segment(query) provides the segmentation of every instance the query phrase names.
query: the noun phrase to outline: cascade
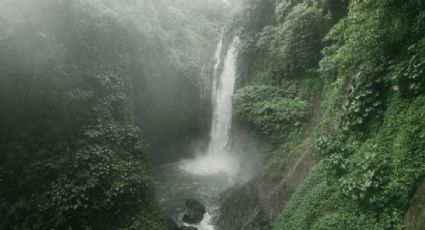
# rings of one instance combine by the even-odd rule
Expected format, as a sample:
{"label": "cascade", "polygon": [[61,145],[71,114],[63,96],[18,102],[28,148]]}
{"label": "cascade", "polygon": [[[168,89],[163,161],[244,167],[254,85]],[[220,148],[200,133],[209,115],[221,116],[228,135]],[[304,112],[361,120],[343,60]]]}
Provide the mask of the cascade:
{"label": "cascade", "polygon": [[231,176],[236,176],[240,168],[239,161],[235,155],[231,153],[229,146],[230,142],[230,134],[232,123],[232,98],[234,91],[236,76],[236,49],[235,45],[236,39],[232,42],[230,47],[227,51],[223,65],[223,71],[219,75],[220,60],[223,44],[223,31],[221,38],[216,50],[215,54],[214,77],[212,91],[213,115],[211,127],[209,144],[207,150],[203,153],[199,154],[195,159],[182,163],[180,167],[182,169],[196,175],[211,175],[219,173],[225,173]]}
{"label": "cascade", "polygon": [[232,97],[234,92],[235,78],[235,48],[233,42],[226,56],[223,71],[216,81],[214,90],[212,94],[213,108],[213,116],[211,129],[210,136],[210,140],[207,152],[207,154],[214,155],[218,155],[226,152],[229,144],[230,138],[230,131],[232,120]]}
{"label": "cascade", "polygon": [[[218,75],[218,71],[221,63],[221,57],[223,45],[224,29],[223,27],[221,34],[221,37],[219,42],[215,51],[215,55],[214,62],[215,60],[213,76],[212,92],[211,90],[212,96],[212,102],[215,103],[215,102],[214,98],[216,97],[217,87],[219,77],[216,75]],[[215,104],[212,105],[215,106]]]}

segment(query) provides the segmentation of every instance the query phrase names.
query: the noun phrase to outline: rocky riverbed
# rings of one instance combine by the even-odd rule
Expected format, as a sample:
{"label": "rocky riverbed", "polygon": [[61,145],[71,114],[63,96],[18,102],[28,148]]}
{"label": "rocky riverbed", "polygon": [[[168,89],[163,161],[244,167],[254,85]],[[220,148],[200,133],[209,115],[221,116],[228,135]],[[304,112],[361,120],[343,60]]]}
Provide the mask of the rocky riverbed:
{"label": "rocky riverbed", "polygon": [[230,178],[225,174],[205,175],[194,175],[179,168],[181,162],[158,167],[154,170],[156,182],[156,186],[157,198],[164,214],[169,217],[168,225],[175,229],[188,229],[211,230],[216,230],[215,223],[218,214],[220,203],[220,194],[235,185],[235,181]]}

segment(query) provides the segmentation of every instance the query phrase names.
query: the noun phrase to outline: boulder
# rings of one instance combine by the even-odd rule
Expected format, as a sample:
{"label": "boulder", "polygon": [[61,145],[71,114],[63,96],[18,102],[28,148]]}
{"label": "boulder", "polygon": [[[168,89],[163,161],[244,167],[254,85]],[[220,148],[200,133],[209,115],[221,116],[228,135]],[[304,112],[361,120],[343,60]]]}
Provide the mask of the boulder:
{"label": "boulder", "polygon": [[183,217],[183,221],[190,224],[197,224],[201,222],[206,212],[206,207],[200,202],[196,200],[192,199],[188,199],[185,204],[186,208],[186,209],[185,213]]}

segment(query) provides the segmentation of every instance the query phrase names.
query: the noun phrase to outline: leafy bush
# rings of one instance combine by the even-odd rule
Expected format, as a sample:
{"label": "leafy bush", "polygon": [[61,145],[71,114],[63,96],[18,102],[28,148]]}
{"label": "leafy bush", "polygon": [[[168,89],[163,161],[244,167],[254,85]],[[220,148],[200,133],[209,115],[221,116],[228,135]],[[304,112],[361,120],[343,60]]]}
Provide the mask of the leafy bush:
{"label": "leafy bush", "polygon": [[376,230],[381,229],[385,229],[382,223],[379,222],[374,216],[369,213],[357,212],[336,212],[338,213],[333,213],[322,218],[316,223],[314,225],[311,229],[320,230],[338,230],[342,229],[347,230],[357,230],[372,229]]}
{"label": "leafy bush", "polygon": [[[289,130],[300,125],[303,120],[305,120],[308,114],[308,103],[299,99],[293,98],[293,94],[291,88],[286,89],[286,92],[278,88],[267,86],[254,86],[240,89],[236,92],[234,101],[235,107],[234,111],[237,118],[238,119],[244,122],[259,132],[261,134],[276,139],[283,137],[288,134]],[[289,96],[289,98],[283,96],[285,95]]]}
{"label": "leafy bush", "polygon": [[316,144],[317,154],[323,159],[325,168],[328,173],[329,177],[335,176],[338,178],[347,172],[349,163],[350,163],[349,157],[354,153],[358,144],[356,143],[352,143],[348,144],[348,141],[344,140],[344,137],[342,133],[335,133],[319,137]]}
{"label": "leafy bush", "polygon": [[[423,83],[424,75],[423,54],[424,16],[423,12],[424,2],[420,1],[351,1],[348,15],[336,24],[326,38],[327,46],[322,52],[324,56],[320,64],[319,73],[326,83],[325,98],[333,97],[331,101],[323,104],[325,112],[322,121],[337,120],[326,124],[331,127],[323,128],[317,127],[316,149],[321,161],[297,190],[285,207],[282,213],[274,225],[274,229],[328,229],[332,230],[347,229],[403,229],[403,215],[418,184],[425,176],[424,164],[425,160],[424,141],[425,136]],[[288,2],[280,1],[278,7],[282,12],[279,20],[284,23],[293,6]],[[266,28],[261,45],[269,43],[276,30]],[[341,122],[333,116],[342,117]]]}
{"label": "leafy bush", "polygon": [[[412,91],[418,91],[421,85],[418,80],[421,73],[421,62],[415,54],[422,52],[417,43],[424,32],[421,28],[423,24],[423,15],[418,10],[424,3],[416,2],[361,1],[351,3],[349,14],[336,25],[326,37],[326,41],[332,44],[323,51],[325,56],[320,63],[322,75],[333,79],[339,75],[340,86],[346,90],[346,102],[344,105],[342,119],[345,130],[352,128],[364,128],[382,108],[386,95],[393,89],[408,88]],[[391,71],[394,82],[402,76],[411,76],[410,82],[402,80],[402,84],[391,85],[386,78]]]}
{"label": "leafy bush", "polygon": [[[239,73],[244,83],[251,81],[256,81],[262,84],[282,85],[286,79],[302,79],[307,75],[309,70],[317,67],[319,61],[321,57],[320,51],[323,46],[322,38],[326,33],[330,26],[330,20],[325,15],[321,6],[309,1],[291,1],[283,0],[277,1],[274,7],[274,14],[269,12],[255,12],[256,14],[266,18],[274,16],[275,20],[268,20],[264,23],[255,26],[256,31],[247,30],[243,29],[240,37],[241,43],[239,58]],[[266,6],[270,7],[269,1],[255,8],[258,11]],[[248,1],[244,4],[250,5],[252,1]],[[250,12],[251,15],[255,14]]]}
{"label": "leafy bush", "polygon": [[[153,184],[150,169],[150,154],[139,131],[132,127],[132,86],[130,82],[129,54],[127,45],[134,44],[129,38],[136,34],[119,27],[118,9],[112,6],[112,1],[69,1],[65,2],[51,1],[22,1],[18,3],[3,0],[0,4],[5,15],[0,16],[0,29],[7,39],[0,39],[0,61],[2,65],[0,83],[0,181],[0,229],[162,229],[162,222],[154,199]],[[114,8],[116,15],[104,12],[107,7]],[[126,35],[127,41],[118,35]],[[70,27],[74,36],[69,35]]]}
{"label": "leafy bush", "polygon": [[327,31],[328,24],[326,20],[322,15],[319,9],[311,7],[306,4],[298,4],[292,8],[291,12],[285,18],[282,24],[275,28],[274,37],[269,47],[274,61],[279,63],[277,73],[279,75],[283,78],[299,78],[303,76],[307,70],[316,67],[318,62],[320,59],[320,51],[322,47],[321,39]]}
{"label": "leafy bush", "polygon": [[419,42],[412,45],[408,48],[406,53],[402,60],[396,65],[394,65],[390,68],[394,71],[388,76],[392,78],[387,80],[392,84],[392,91],[400,91],[404,95],[408,96],[417,95],[424,92],[425,88],[424,83],[425,85],[425,39],[421,39]]}
{"label": "leafy bush", "polygon": [[279,218],[275,222],[272,229],[281,230],[279,229],[294,230],[305,230],[310,228],[314,221],[320,213],[321,206],[322,206],[332,193],[332,188],[326,184],[325,173],[321,163],[312,169],[309,175],[299,187],[296,193],[292,196]]}
{"label": "leafy bush", "polygon": [[[407,203],[410,192],[414,187],[419,179],[425,174],[421,163],[425,158],[425,152],[419,148],[424,144],[420,137],[424,136],[424,124],[422,120],[423,115],[416,112],[423,110],[424,102],[423,96],[412,101],[399,99],[395,98],[390,102],[383,128],[379,132],[376,137],[371,138],[369,142],[365,144],[351,161],[354,163],[350,165],[350,175],[342,178],[342,189],[343,193],[353,198],[362,200],[381,208],[394,206],[398,208],[403,208]],[[355,189],[359,192],[357,195]]]}
{"label": "leafy bush", "polygon": [[[20,145],[7,147],[3,150],[7,152],[9,157],[18,154],[15,164],[26,164],[26,169],[22,172],[12,164],[2,165],[1,186],[1,204],[2,208],[0,214],[3,228],[14,226],[18,228],[45,229],[46,227],[55,229],[76,228],[90,229],[94,228],[113,229],[132,226],[136,222],[133,218],[137,217],[145,210],[156,210],[153,191],[153,183],[150,173],[148,152],[146,146],[141,140],[139,132],[133,128],[104,124],[86,130],[84,135],[70,146],[63,142],[58,147],[40,143],[37,151],[31,151],[31,146]],[[156,216],[156,221],[152,227],[143,223],[146,228],[153,229],[160,226],[160,220]],[[24,154],[25,152],[35,154],[36,158]],[[20,173],[19,181],[13,180]]]}

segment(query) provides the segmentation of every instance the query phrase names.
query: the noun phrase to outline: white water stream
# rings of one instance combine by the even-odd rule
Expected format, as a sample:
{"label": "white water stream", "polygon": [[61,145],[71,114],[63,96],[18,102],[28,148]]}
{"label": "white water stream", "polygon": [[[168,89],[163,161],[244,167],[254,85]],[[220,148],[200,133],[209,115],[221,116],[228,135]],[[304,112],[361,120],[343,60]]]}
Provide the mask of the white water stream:
{"label": "white water stream", "polygon": [[234,178],[238,174],[240,167],[239,160],[236,155],[231,153],[230,146],[230,134],[232,123],[232,98],[234,91],[236,72],[236,54],[235,41],[233,41],[227,52],[225,59],[222,73],[218,76],[219,67],[221,66],[220,59],[223,43],[223,35],[217,47],[216,54],[216,62],[214,68],[215,78],[213,82],[212,96],[213,108],[213,117],[211,127],[209,145],[205,152],[198,154],[194,159],[183,162],[180,166],[181,169],[195,175],[213,175],[221,173],[224,173],[228,175],[230,179]]}
{"label": "white water stream", "polygon": [[[171,211],[173,219],[181,226],[190,226],[195,227],[200,230],[216,230],[213,222],[218,210],[218,199],[221,193],[230,187],[234,185],[236,179],[241,168],[239,160],[236,154],[232,153],[230,146],[232,121],[232,97],[234,92],[236,72],[236,56],[235,39],[227,50],[223,64],[221,60],[223,49],[223,42],[224,32],[222,31],[221,38],[217,46],[215,53],[214,76],[211,96],[213,108],[213,113],[208,147],[204,150],[197,153],[193,159],[185,160],[166,166],[157,169],[157,190],[160,203],[164,210]],[[202,202],[207,208],[207,212],[202,220],[199,224],[193,225],[188,224],[181,221],[184,214],[184,209],[180,208],[184,201],[189,198],[196,199]]]}

